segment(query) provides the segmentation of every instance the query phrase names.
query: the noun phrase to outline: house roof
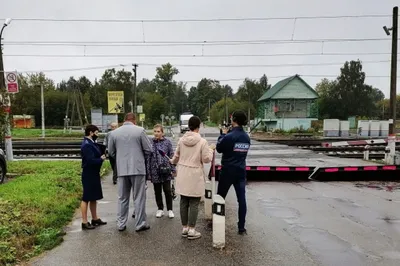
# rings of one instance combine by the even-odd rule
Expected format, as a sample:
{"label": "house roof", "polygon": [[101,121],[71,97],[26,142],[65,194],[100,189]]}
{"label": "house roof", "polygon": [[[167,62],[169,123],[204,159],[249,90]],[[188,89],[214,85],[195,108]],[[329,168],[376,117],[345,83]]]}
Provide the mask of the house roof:
{"label": "house roof", "polygon": [[282,89],[289,84],[292,80],[297,79],[298,79],[318,97],[318,95],[312,87],[307,83],[297,74],[295,75],[282,80],[277,83],[270,89],[266,92],[264,94],[258,101],[262,101],[267,100],[271,98]]}

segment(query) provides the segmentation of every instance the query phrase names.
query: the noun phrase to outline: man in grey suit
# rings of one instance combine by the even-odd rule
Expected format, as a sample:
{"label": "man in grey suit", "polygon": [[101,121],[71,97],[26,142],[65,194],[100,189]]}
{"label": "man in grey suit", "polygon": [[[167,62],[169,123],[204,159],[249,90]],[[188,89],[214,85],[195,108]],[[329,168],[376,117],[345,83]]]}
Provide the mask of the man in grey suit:
{"label": "man in grey suit", "polygon": [[[109,160],[111,165],[112,171],[113,169],[113,175],[112,177],[114,186],[116,183],[117,185],[117,177],[116,160],[114,157],[109,156]],[[118,128],[118,123],[114,122],[110,124],[111,130],[112,131],[107,132],[107,133],[104,139],[103,144],[104,145],[107,147],[108,146],[108,142],[110,134],[117,128]]]}
{"label": "man in grey suit", "polygon": [[144,128],[135,125],[136,121],[136,117],[132,112],[125,115],[125,121],[123,125],[110,134],[108,142],[108,149],[110,156],[116,158],[116,164],[118,171],[118,217],[117,221],[119,231],[125,231],[129,212],[129,201],[131,188],[133,193],[136,222],[136,231],[148,230],[150,227],[147,222],[146,209],[145,211],[146,201],[146,176],[145,157],[151,154],[152,150],[152,145],[148,137]]}

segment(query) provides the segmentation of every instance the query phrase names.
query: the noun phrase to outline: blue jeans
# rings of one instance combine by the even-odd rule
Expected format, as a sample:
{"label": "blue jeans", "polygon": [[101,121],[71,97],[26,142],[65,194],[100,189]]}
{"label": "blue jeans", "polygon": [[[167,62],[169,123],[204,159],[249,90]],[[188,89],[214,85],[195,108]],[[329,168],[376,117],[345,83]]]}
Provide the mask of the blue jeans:
{"label": "blue jeans", "polygon": [[221,173],[219,180],[217,192],[218,196],[219,195],[225,199],[230,188],[233,184],[236,194],[239,207],[238,214],[239,218],[238,227],[239,231],[243,231],[245,228],[245,221],[247,210],[246,197],[245,192],[246,181],[244,177],[237,177],[232,175],[226,174]]}

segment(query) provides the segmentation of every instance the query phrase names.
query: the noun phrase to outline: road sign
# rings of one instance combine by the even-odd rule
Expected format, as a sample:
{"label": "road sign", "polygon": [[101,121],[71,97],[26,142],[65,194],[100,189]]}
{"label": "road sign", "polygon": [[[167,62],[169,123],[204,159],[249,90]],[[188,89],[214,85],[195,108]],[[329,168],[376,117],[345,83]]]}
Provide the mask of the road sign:
{"label": "road sign", "polygon": [[108,113],[114,113],[112,114],[120,113],[124,113],[124,92],[122,91],[108,91],[107,96],[108,94]]}
{"label": "road sign", "polygon": [[139,118],[140,122],[144,122],[145,120],[145,115],[146,114],[143,113],[139,114]]}
{"label": "road sign", "polygon": [[97,126],[102,132],[103,116],[102,109],[91,109],[91,124]]}
{"label": "road sign", "polygon": [[7,92],[10,93],[18,93],[19,91],[19,89],[17,77],[17,73],[16,71],[14,72],[5,72],[5,77]]}
{"label": "road sign", "polygon": [[143,106],[142,105],[138,105],[137,108],[137,113],[141,114],[142,112],[143,114]]}
{"label": "road sign", "polygon": [[165,116],[165,119],[168,120],[169,120],[169,116]]}
{"label": "road sign", "polygon": [[163,114],[159,117],[163,120],[165,117],[165,115]]}

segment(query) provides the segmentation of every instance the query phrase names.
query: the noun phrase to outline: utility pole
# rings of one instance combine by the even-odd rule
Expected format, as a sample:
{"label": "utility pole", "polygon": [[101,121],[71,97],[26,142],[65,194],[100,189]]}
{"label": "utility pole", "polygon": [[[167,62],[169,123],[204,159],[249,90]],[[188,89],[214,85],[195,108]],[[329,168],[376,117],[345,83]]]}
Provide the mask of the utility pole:
{"label": "utility pole", "polygon": [[390,31],[392,31],[392,45],[391,68],[391,72],[390,93],[390,99],[389,116],[392,122],[389,126],[389,134],[391,135],[396,134],[396,101],[397,71],[397,57],[398,35],[398,8],[397,6],[393,8],[393,21],[392,28],[388,29],[385,25],[384,29],[387,35],[390,35]]}
{"label": "utility pole", "polygon": [[41,120],[42,128],[42,138],[45,138],[45,119],[44,102],[44,91],[43,84],[41,84],[41,118],[42,122]]}
{"label": "utility pole", "polygon": [[138,65],[137,64],[133,64],[131,65],[135,68],[133,68],[134,77],[133,88],[134,100],[133,98],[134,106],[134,112],[136,115],[137,111],[137,69]]}
{"label": "utility pole", "polygon": [[247,81],[245,81],[245,84],[246,90],[248,94],[248,116],[247,120],[248,122],[248,130],[250,133],[250,117],[251,113],[250,106],[251,108],[250,102],[251,104],[250,92],[249,88],[247,86]]}
{"label": "utility pole", "polygon": [[227,101],[227,91],[225,91],[225,123],[228,123],[228,116]]}
{"label": "utility pole", "polygon": [[6,157],[7,161],[12,161],[13,159],[13,153],[11,133],[11,122],[10,117],[11,103],[11,99],[9,95],[6,90],[4,72],[3,56],[2,49],[2,35],[5,28],[11,23],[11,19],[7,18],[9,19],[6,19],[0,31],[0,93],[4,93],[1,98],[2,98],[2,104],[5,109],[6,117],[5,143]]}
{"label": "utility pole", "polygon": [[211,99],[209,99],[209,116],[208,120],[210,123],[211,113]]}

